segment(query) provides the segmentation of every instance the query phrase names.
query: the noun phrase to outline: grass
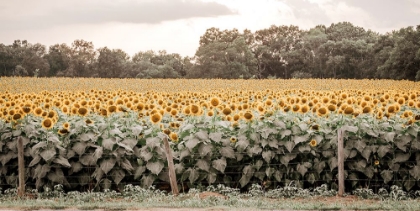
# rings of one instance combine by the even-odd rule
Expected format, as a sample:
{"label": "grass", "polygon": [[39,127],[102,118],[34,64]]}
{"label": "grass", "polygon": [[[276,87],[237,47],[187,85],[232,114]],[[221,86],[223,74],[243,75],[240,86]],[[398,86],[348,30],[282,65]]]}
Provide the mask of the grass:
{"label": "grass", "polygon": [[164,196],[150,197],[143,200],[136,200],[132,198],[121,197],[117,198],[103,198],[102,200],[82,201],[71,199],[66,197],[49,199],[16,199],[2,200],[0,203],[0,208],[10,208],[23,210],[50,209],[60,210],[58,209],[76,208],[80,210],[91,210],[95,209],[116,210],[138,209],[149,208],[216,208],[219,210],[233,210],[277,209],[308,210],[338,210],[342,209],[351,210],[420,210],[420,200],[414,199],[400,201],[390,200],[383,200],[361,199],[354,196],[341,197],[325,197],[321,196],[291,199],[289,198],[280,198],[274,199],[263,197],[253,197],[233,196],[226,198],[212,196],[205,198],[201,198],[199,194],[182,194],[176,197],[169,195]]}

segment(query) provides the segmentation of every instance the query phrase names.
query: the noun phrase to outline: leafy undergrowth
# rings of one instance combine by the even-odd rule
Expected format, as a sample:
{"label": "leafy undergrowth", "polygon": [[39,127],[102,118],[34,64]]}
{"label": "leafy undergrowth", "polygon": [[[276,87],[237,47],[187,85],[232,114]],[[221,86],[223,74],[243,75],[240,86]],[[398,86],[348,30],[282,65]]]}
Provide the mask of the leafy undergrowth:
{"label": "leafy undergrowth", "polygon": [[336,196],[337,192],[329,189],[324,185],[311,190],[299,188],[292,184],[284,187],[265,191],[260,185],[254,184],[247,193],[241,193],[238,189],[227,187],[223,185],[211,186],[198,189],[190,189],[188,193],[182,193],[176,196],[157,189],[153,187],[146,189],[136,186],[128,185],[120,192],[106,190],[102,192],[80,192],[74,191],[65,193],[60,185],[56,185],[53,190],[47,188],[44,192],[30,191],[22,198],[17,197],[17,189],[9,189],[0,195],[0,208],[32,209],[72,209],[89,210],[94,209],[117,210],[149,208],[203,208],[216,207],[221,210],[229,210],[236,209],[240,210],[259,209],[297,209],[302,210],[306,209],[315,210],[326,209],[379,210],[395,210],[399,209],[412,210],[420,210],[419,196],[420,192],[408,193],[398,187],[394,186],[388,191],[384,189],[377,193],[367,189],[357,189],[353,194],[342,197]]}

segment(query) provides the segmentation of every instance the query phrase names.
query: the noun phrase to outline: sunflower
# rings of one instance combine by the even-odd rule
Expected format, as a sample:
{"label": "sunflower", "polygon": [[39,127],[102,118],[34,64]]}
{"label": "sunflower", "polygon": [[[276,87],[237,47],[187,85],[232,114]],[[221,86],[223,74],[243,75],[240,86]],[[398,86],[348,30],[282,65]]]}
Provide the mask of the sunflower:
{"label": "sunflower", "polygon": [[171,132],[170,131],[169,137],[172,141],[173,142],[177,143],[179,140],[178,141],[178,137],[177,133]]}
{"label": "sunflower", "polygon": [[236,143],[237,142],[237,138],[233,136],[230,138],[230,142],[232,143]]}
{"label": "sunflower", "polygon": [[227,116],[227,115],[231,114],[232,110],[228,107],[227,107],[223,109],[222,112],[223,114]]}
{"label": "sunflower", "polygon": [[21,110],[26,114],[29,114],[32,110],[33,109],[29,106],[24,106],[24,108],[23,106]]}
{"label": "sunflower", "polygon": [[154,124],[155,124],[159,123],[162,119],[162,117],[160,113],[156,113],[150,116],[150,118],[151,122]]}
{"label": "sunflower", "polygon": [[353,107],[352,107],[349,105],[347,105],[344,110],[344,113],[349,115],[353,114],[354,110]]}
{"label": "sunflower", "polygon": [[[172,132],[167,128],[163,130],[163,134],[164,132],[167,136],[168,135]],[[173,127],[175,125],[173,124],[172,124]],[[169,125],[171,126],[171,124]]]}
{"label": "sunflower", "polygon": [[248,111],[244,113],[244,118],[249,121],[253,119],[253,113],[252,115],[251,111]]}
{"label": "sunflower", "polygon": [[107,116],[108,114],[108,110],[104,108],[101,108],[100,113],[102,116]]}
{"label": "sunflower", "polygon": [[317,145],[317,141],[314,139],[312,139],[309,143],[310,146],[312,147],[316,147]]}
{"label": "sunflower", "polygon": [[314,130],[319,130],[319,125],[313,125],[311,128]]}
{"label": "sunflower", "polygon": [[220,102],[219,98],[215,97],[214,97],[210,100],[210,104],[215,107],[217,107],[220,103]]}
{"label": "sunflower", "polygon": [[66,129],[64,128],[63,128],[59,130],[58,131],[59,136],[60,135],[64,135],[70,132]]}
{"label": "sunflower", "polygon": [[95,122],[89,119],[87,119],[86,118],[85,123],[89,125],[94,123]]}
{"label": "sunflower", "polygon": [[375,160],[374,163],[375,167],[376,166],[380,164],[379,160]]}
{"label": "sunflower", "polygon": [[317,109],[317,112],[318,116],[323,116],[327,114],[328,112],[328,110],[324,107],[319,107],[321,108]]}
{"label": "sunflower", "polygon": [[194,104],[190,105],[190,111],[192,115],[198,115],[199,114],[201,109],[200,108],[198,105]]}
{"label": "sunflower", "polygon": [[12,118],[15,122],[16,121],[22,118],[22,115],[19,113],[17,113],[13,115]]}
{"label": "sunflower", "polygon": [[49,118],[45,118],[42,122],[42,127],[46,129],[51,129],[54,125],[53,120]]}
{"label": "sunflower", "polygon": [[208,111],[207,114],[207,116],[211,117],[214,116],[214,112],[212,111]]}
{"label": "sunflower", "polygon": [[70,126],[70,123],[68,122],[64,122],[66,123],[63,123],[62,127],[65,129],[69,130]]}
{"label": "sunflower", "polygon": [[108,113],[113,113],[117,111],[117,106],[114,105],[110,105],[107,109]]}

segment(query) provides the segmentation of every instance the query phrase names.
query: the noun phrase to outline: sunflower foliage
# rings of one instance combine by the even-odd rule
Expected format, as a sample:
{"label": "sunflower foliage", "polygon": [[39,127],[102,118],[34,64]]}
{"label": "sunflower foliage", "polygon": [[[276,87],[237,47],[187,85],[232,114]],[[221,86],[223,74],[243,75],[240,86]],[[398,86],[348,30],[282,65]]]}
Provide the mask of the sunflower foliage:
{"label": "sunflower foliage", "polygon": [[[326,116],[320,116],[314,113],[299,113],[278,111],[262,113],[252,110],[252,118],[239,120],[235,125],[221,115],[205,116],[207,115],[186,116],[175,130],[177,137],[168,135],[165,130],[173,120],[169,114],[157,116],[157,120],[138,117],[138,113],[133,111],[116,112],[105,116],[90,113],[86,115],[69,115],[58,111],[52,125],[45,125],[41,117],[28,115],[16,122],[7,122],[0,119],[0,164],[1,184],[16,187],[17,183],[17,138],[21,138],[24,144],[27,185],[39,189],[60,184],[67,190],[122,190],[126,184],[138,184],[146,188],[169,181],[166,155],[162,140],[170,139],[173,152],[176,175],[180,185],[191,188],[201,185],[214,185],[223,184],[230,187],[252,190],[257,189],[254,184],[259,184],[265,191],[280,186],[287,186],[283,190],[286,196],[296,195],[302,188],[317,187],[326,182],[334,190],[337,183],[337,130],[344,130],[345,175],[349,191],[357,187],[373,184],[403,187],[407,191],[420,188],[420,143],[418,139],[419,126],[418,121],[410,124],[398,116],[380,119],[368,114],[361,114],[356,116],[332,113]],[[296,186],[287,187],[293,180]],[[65,124],[69,125],[66,130],[62,130]]]}

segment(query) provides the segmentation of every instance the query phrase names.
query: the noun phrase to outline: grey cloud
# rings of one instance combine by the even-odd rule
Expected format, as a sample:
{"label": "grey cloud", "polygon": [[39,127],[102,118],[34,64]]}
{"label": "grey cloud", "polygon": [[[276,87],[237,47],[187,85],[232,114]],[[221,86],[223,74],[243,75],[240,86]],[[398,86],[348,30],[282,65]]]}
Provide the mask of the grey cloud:
{"label": "grey cloud", "polygon": [[318,4],[309,2],[308,0],[284,0],[283,2],[287,4],[288,6],[292,8],[294,14],[297,19],[310,20],[317,24],[326,24],[331,22],[332,20],[327,16],[325,12]]}
{"label": "grey cloud", "polygon": [[[22,14],[22,11],[18,14],[9,13],[7,17],[0,15],[0,23],[4,31],[4,26],[14,29],[41,28],[65,24],[94,24],[111,22],[156,24],[160,22],[198,17],[212,17],[235,14],[226,6],[213,2],[202,2],[198,0],[140,0],[118,1],[104,1],[92,0],[88,1],[78,0],[44,0],[40,1],[33,1],[43,5],[31,8],[27,7],[22,8],[28,10],[28,14]],[[26,3],[21,0],[16,0],[14,4],[9,2],[7,6],[0,6],[0,11],[9,10],[22,10],[19,3]],[[5,0],[0,0],[0,3]]]}
{"label": "grey cloud", "polygon": [[419,24],[419,20],[420,14],[415,11],[420,11],[420,4],[412,0],[355,0],[343,0],[347,5],[360,8],[370,14],[377,24],[384,27],[399,27],[399,24],[403,24],[406,26],[410,25],[414,26]]}

